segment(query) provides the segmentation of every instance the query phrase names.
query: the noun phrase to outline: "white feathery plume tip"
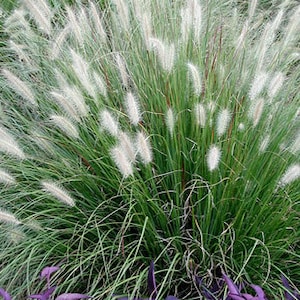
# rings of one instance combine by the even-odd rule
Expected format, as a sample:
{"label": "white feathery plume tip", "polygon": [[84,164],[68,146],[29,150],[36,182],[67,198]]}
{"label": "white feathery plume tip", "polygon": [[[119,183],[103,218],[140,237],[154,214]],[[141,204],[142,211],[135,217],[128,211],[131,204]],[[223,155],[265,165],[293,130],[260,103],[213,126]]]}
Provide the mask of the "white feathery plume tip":
{"label": "white feathery plume tip", "polygon": [[278,185],[281,187],[283,187],[295,181],[300,178],[300,164],[293,164],[288,168],[279,181]]}
{"label": "white feathery plume tip", "polygon": [[24,153],[15,140],[5,129],[0,127],[0,141],[1,139],[0,147],[0,151],[1,151],[8,154],[13,156],[19,159],[25,159],[25,155]]}
{"label": "white feathery plume tip", "polygon": [[284,73],[279,72],[277,73],[276,73],[270,82],[268,89],[268,96],[273,99],[278,92],[282,86],[284,82],[285,78],[283,74]]}
{"label": "white feathery plume tip", "polygon": [[70,31],[70,24],[67,24],[59,33],[55,39],[52,44],[52,46],[49,51],[51,61],[57,58],[58,58],[64,42],[65,42],[66,38]]}
{"label": "white feathery plume tip", "polygon": [[96,85],[97,89],[102,96],[107,97],[107,92],[106,85],[104,81],[100,75],[95,71],[93,73],[93,78]]}
{"label": "white feathery plume tip", "polygon": [[16,182],[15,178],[6,171],[2,169],[0,169],[0,182],[6,185],[12,185],[16,183]]}
{"label": "white feathery plume tip", "polygon": [[49,35],[50,35],[51,31],[51,18],[52,16],[50,8],[44,0],[34,1],[36,0],[25,0],[24,2],[26,6],[29,10],[32,16],[36,22],[40,29],[42,31]]}
{"label": "white feathery plume tip", "polygon": [[151,162],[152,160],[152,152],[150,144],[148,139],[143,132],[138,132],[136,138],[136,145],[137,151],[144,164],[147,164]]}
{"label": "white feathery plume tip", "polygon": [[70,27],[78,43],[81,45],[83,44],[84,40],[80,24],[78,22],[77,17],[75,13],[72,9],[72,8],[68,6],[67,5],[66,10],[70,24]]}
{"label": "white feathery plume tip", "polygon": [[130,26],[129,16],[129,12],[128,7],[125,1],[123,0],[114,0],[114,2],[116,6],[119,19],[120,23],[124,30],[128,31]]}
{"label": "white feathery plume tip", "polygon": [[128,76],[126,65],[124,60],[122,56],[118,53],[117,53],[115,58],[118,69],[119,69],[119,73],[121,78],[122,83],[124,87],[128,87],[129,79],[129,74]]}
{"label": "white feathery plume tip", "polygon": [[91,16],[97,32],[98,33],[100,38],[102,42],[106,41],[107,36],[102,24],[101,19],[99,15],[99,13],[94,3],[92,2],[90,2]]}
{"label": "white feathery plume tip", "polygon": [[295,139],[289,148],[290,152],[293,152],[291,153],[295,154],[300,151],[300,132],[298,132],[298,133],[295,138]]}
{"label": "white feathery plume tip", "polygon": [[108,110],[103,110],[100,114],[100,122],[103,128],[109,132],[110,134],[114,136],[118,136],[119,131],[118,124],[114,117],[112,115]]}
{"label": "white feathery plume tip", "polygon": [[14,214],[0,210],[0,222],[9,223],[11,223],[17,225],[21,224],[21,222],[16,218]]}
{"label": "white feathery plume tip", "polygon": [[250,113],[252,117],[253,121],[253,126],[256,127],[259,122],[260,119],[262,115],[265,101],[263,100],[265,99],[261,98],[256,101],[255,102],[250,109]]}
{"label": "white feathery plume tip", "polygon": [[73,138],[79,138],[79,134],[77,129],[73,123],[67,118],[63,116],[55,115],[51,115],[50,118],[51,121],[66,134],[70,137]]}
{"label": "white feathery plume tip", "polygon": [[136,151],[135,146],[133,142],[131,137],[126,133],[122,131],[119,134],[119,145],[120,147],[124,152],[126,156],[129,160],[130,162],[134,162],[136,158]]}
{"label": "white feathery plume tip", "polygon": [[207,163],[209,171],[214,171],[218,167],[220,160],[221,156],[221,152],[219,148],[217,146],[213,145],[212,145],[209,150],[207,156]]}
{"label": "white feathery plume tip", "polygon": [[202,84],[199,70],[198,69],[196,66],[190,63],[186,64],[188,65],[189,72],[191,76],[192,81],[194,89],[194,92],[196,96],[200,96],[201,94],[202,88]]}
{"label": "white feathery plume tip", "polygon": [[165,118],[165,121],[168,129],[171,135],[172,136],[174,132],[175,123],[175,119],[174,112],[172,108],[168,108]]}
{"label": "white feathery plume tip", "polygon": [[270,135],[267,135],[262,141],[259,147],[259,152],[261,153],[265,152],[270,142]]}
{"label": "white feathery plume tip", "polygon": [[139,121],[140,123],[141,117],[140,110],[138,101],[134,95],[130,92],[128,92],[126,96],[125,103],[127,114],[130,120],[133,125],[138,125]]}
{"label": "white feathery plume tip", "polygon": [[56,103],[60,106],[69,117],[79,122],[80,121],[80,117],[77,112],[76,108],[73,102],[74,101],[69,101],[66,97],[59,92],[55,91],[51,91],[50,93],[54,99]]}
{"label": "white feathery plume tip", "polygon": [[165,44],[160,40],[156,38],[149,38],[149,45],[151,45],[151,48],[155,50],[162,68],[167,72],[171,72],[173,68],[175,61],[175,46],[174,44],[168,45]]}
{"label": "white feathery plume tip", "polygon": [[230,119],[231,119],[231,115],[228,109],[224,109],[219,112],[217,120],[216,132],[219,137],[223,135],[226,131],[229,125]]}
{"label": "white feathery plume tip", "polygon": [[204,105],[200,103],[197,103],[195,106],[195,113],[196,121],[197,125],[198,125],[202,128],[204,128],[206,123],[206,113]]}
{"label": "white feathery plume tip", "polygon": [[82,94],[78,88],[74,86],[67,85],[63,87],[63,91],[66,96],[66,101],[70,102],[76,108],[77,114],[80,117],[85,117],[88,115],[89,109],[85,102],[84,98]]}
{"label": "white feathery plume tip", "polygon": [[147,50],[151,50],[151,44],[149,43],[149,39],[153,36],[153,32],[151,20],[151,14],[148,12],[144,12],[146,13],[143,13],[140,19],[141,26],[144,39]]}
{"label": "white feathery plume tip", "polygon": [[202,12],[200,4],[199,5],[198,0],[190,0],[188,1],[189,13],[191,14],[192,18],[193,29],[195,38],[196,41],[200,42],[201,33],[202,21]]}
{"label": "white feathery plume tip", "polygon": [[131,161],[130,161],[125,152],[119,145],[111,150],[111,155],[115,163],[124,177],[126,178],[131,175],[133,175],[133,170]]}
{"label": "white feathery plume tip", "polygon": [[70,51],[72,58],[73,64],[72,62],[72,67],[74,71],[81,83],[89,94],[91,96],[95,97],[96,94],[94,88],[93,84],[91,82],[89,74],[89,66],[88,64],[82,56],[77,53],[72,49],[70,49]]}
{"label": "white feathery plume tip", "polygon": [[259,95],[263,89],[268,78],[268,74],[264,72],[262,72],[256,76],[253,81],[249,92],[249,96],[251,100],[253,100],[259,96]]}
{"label": "white feathery plume tip", "polygon": [[35,100],[35,98],[29,86],[23,81],[16,76],[10,71],[6,69],[2,69],[2,74],[6,79],[11,88],[18,94],[28,101],[33,105],[36,106],[37,104]]}
{"label": "white feathery plume tip", "polygon": [[75,202],[73,198],[69,195],[67,191],[60,187],[55,183],[47,181],[42,181],[41,184],[45,192],[49,193],[50,194],[62,202],[72,207],[75,206]]}

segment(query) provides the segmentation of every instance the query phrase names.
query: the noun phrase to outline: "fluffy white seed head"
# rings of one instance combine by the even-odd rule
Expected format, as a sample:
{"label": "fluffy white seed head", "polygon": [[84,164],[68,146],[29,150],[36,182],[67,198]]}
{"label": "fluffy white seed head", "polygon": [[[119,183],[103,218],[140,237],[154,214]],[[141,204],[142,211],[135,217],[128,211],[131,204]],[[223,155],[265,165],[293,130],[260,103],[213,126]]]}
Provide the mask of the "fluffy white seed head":
{"label": "fluffy white seed head", "polygon": [[172,136],[173,136],[175,124],[175,119],[176,119],[174,115],[174,112],[172,108],[168,108],[168,109],[165,116],[165,121],[168,129],[171,135]]}
{"label": "fluffy white seed head", "polygon": [[14,214],[1,210],[0,211],[0,222],[1,222],[17,225],[21,224],[22,223],[18,220]]}
{"label": "fluffy white seed head", "polygon": [[195,106],[195,112],[196,124],[200,126],[202,128],[204,128],[206,123],[206,113],[204,105],[200,103],[197,103]]}
{"label": "fluffy white seed head", "polygon": [[65,95],[64,96],[61,92],[55,91],[51,91],[50,94],[58,105],[59,105],[70,118],[77,121],[78,122],[80,121],[80,117],[78,114],[76,107],[73,102],[68,100]]}
{"label": "fluffy white seed head", "polygon": [[74,86],[67,85],[63,87],[63,93],[65,94],[66,98],[66,100],[70,103],[72,103],[72,105],[76,110],[77,115],[79,118],[87,116],[89,112],[89,108],[86,104],[84,98],[82,94],[78,88]]}
{"label": "fluffy white seed head", "polygon": [[126,178],[129,176],[133,175],[133,169],[132,164],[125,151],[119,145],[111,150],[111,154],[112,158],[117,166],[122,175]]}
{"label": "fluffy white seed head", "polygon": [[52,16],[51,11],[49,7],[46,2],[47,1],[41,0],[37,1],[33,0],[24,0],[25,5],[29,10],[31,14],[31,15],[40,29],[42,31],[48,35],[50,35],[51,31],[51,18]]}
{"label": "fluffy white seed head", "polygon": [[34,95],[33,93],[27,83],[26,83],[20,79],[10,71],[6,69],[2,69],[2,74],[6,79],[9,85],[14,91],[25,99],[31,104],[35,106],[37,106],[37,101],[36,103]]}
{"label": "fluffy white seed head", "polygon": [[103,110],[100,114],[100,122],[103,128],[107,131],[112,135],[114,136],[118,136],[119,131],[118,124],[114,116],[107,110]]}
{"label": "fluffy white seed head", "polygon": [[209,171],[213,171],[218,168],[218,167],[220,160],[221,156],[221,152],[219,148],[215,145],[212,145],[209,150],[207,156],[207,163]]}
{"label": "fluffy white seed head", "polygon": [[24,45],[15,43],[12,39],[11,41],[10,39],[9,44],[10,49],[16,53],[20,61],[25,64],[30,69],[35,69],[36,67],[36,66],[28,53],[26,53],[27,47]]}
{"label": "fluffy white seed head", "polygon": [[274,98],[282,86],[284,82],[285,78],[283,74],[284,73],[279,72],[275,74],[271,80],[268,89],[268,95],[270,98]]}
{"label": "fluffy white seed head", "polygon": [[255,128],[258,124],[261,118],[263,111],[265,102],[263,98],[259,98],[261,99],[258,99],[251,105],[250,110],[249,112],[251,117],[253,121],[253,125]]}
{"label": "fluffy white seed head", "polygon": [[254,100],[259,96],[263,89],[265,85],[268,78],[268,74],[264,72],[262,72],[256,76],[253,81],[251,85],[250,91],[249,92],[249,96],[251,100]]}
{"label": "fluffy white seed head", "polygon": [[125,99],[125,103],[127,114],[130,120],[133,125],[138,125],[141,119],[140,109],[138,101],[136,97],[130,92],[128,92]]}
{"label": "fluffy white seed head", "polygon": [[257,6],[258,0],[250,0],[252,1],[248,1],[250,2],[248,16],[250,20],[252,17],[253,17]]}
{"label": "fluffy white seed head", "polygon": [[189,63],[187,64],[190,76],[193,84],[194,92],[196,96],[200,96],[201,94],[202,89],[202,85],[200,73],[197,67],[191,63]]}
{"label": "fluffy white seed head", "polygon": [[15,184],[16,182],[15,178],[5,170],[4,169],[0,169],[0,183],[4,183],[3,184],[8,186],[11,185]]}
{"label": "fluffy white seed head", "polygon": [[101,40],[103,42],[105,42],[107,38],[107,36],[102,24],[102,22],[98,11],[94,3],[92,2],[90,2],[90,9],[92,20],[97,32],[98,36]]}
{"label": "fluffy white seed head", "polygon": [[52,43],[52,45],[49,50],[49,58],[52,60],[57,59],[59,56],[60,52],[67,37],[70,32],[71,28],[70,29],[70,24],[67,24],[58,34],[55,39]]}
{"label": "fluffy white seed head", "polygon": [[19,146],[12,135],[7,132],[5,128],[0,127],[0,141],[1,139],[0,147],[0,151],[6,153],[19,159],[25,159],[25,155],[23,151]]}
{"label": "fluffy white seed head", "polygon": [[149,41],[149,45],[151,45],[151,48],[155,50],[156,53],[161,66],[166,72],[170,73],[172,70],[174,66],[175,60],[175,45],[173,44],[167,45],[157,38],[150,38]]}
{"label": "fluffy white seed head", "polygon": [[119,135],[119,145],[120,147],[124,152],[129,161],[133,163],[135,161],[136,157],[136,150],[135,145],[132,139],[132,137],[128,136],[130,135],[126,133],[122,131],[120,131],[118,137]]}
{"label": "fluffy white seed head", "polygon": [[63,116],[57,115],[51,115],[50,118],[51,121],[59,128],[68,136],[72,138],[79,138],[79,134],[77,129],[75,125],[67,118]]}
{"label": "fluffy white seed head", "polygon": [[300,178],[300,164],[294,164],[289,167],[280,179],[278,185],[281,187],[283,187],[289,184],[290,184]]}
{"label": "fluffy white seed head", "polygon": [[89,95],[94,97],[96,96],[94,87],[91,81],[89,74],[89,65],[83,57],[72,49],[70,49],[70,51],[72,59],[72,67],[77,77],[80,81],[83,86],[89,94]]}
{"label": "fluffy white seed head", "polygon": [[127,3],[127,1],[121,0],[115,0],[113,1],[116,6],[118,17],[118,19],[120,23],[122,29],[126,31],[129,31],[130,27],[129,13],[129,9]]}
{"label": "fluffy white seed head", "polygon": [[77,19],[77,17],[75,13],[71,7],[67,6],[66,9],[67,14],[71,30],[73,34],[79,45],[83,45],[84,42],[83,31]]}
{"label": "fluffy white seed head", "polygon": [[228,109],[224,109],[220,111],[217,118],[216,131],[218,137],[222,136],[226,132],[229,125],[229,124],[231,117],[230,111]]}
{"label": "fluffy white seed head", "polygon": [[261,153],[265,152],[268,146],[269,146],[270,140],[270,135],[266,135],[261,142],[259,148],[259,152]]}
{"label": "fluffy white seed head", "polygon": [[72,207],[75,206],[75,202],[73,198],[68,194],[68,192],[57,184],[53,182],[49,181],[41,181],[41,184],[45,192],[49,193],[63,203],[68,205]]}
{"label": "fluffy white seed head", "polygon": [[107,90],[106,85],[104,81],[100,75],[95,71],[93,73],[94,84],[95,83],[97,91],[102,95],[102,96],[107,97]]}
{"label": "fluffy white seed head", "polygon": [[146,164],[150,163],[152,160],[152,152],[149,140],[149,138],[147,138],[143,132],[138,132],[136,136],[136,148],[139,155],[143,163]]}
{"label": "fluffy white seed head", "polygon": [[299,131],[295,138],[293,142],[292,143],[289,148],[290,152],[294,153],[292,154],[297,154],[300,150],[300,133]]}
{"label": "fluffy white seed head", "polygon": [[142,14],[140,20],[141,27],[144,39],[147,50],[151,50],[151,45],[149,42],[150,38],[153,36],[153,32],[151,18],[151,14],[148,12],[146,12]]}
{"label": "fluffy white seed head", "polygon": [[244,123],[240,123],[238,126],[238,130],[242,132],[243,131],[245,130],[245,126]]}
{"label": "fluffy white seed head", "polygon": [[127,69],[126,64],[122,56],[118,53],[117,53],[115,58],[116,62],[119,72],[122,83],[124,87],[128,87],[129,81],[129,76],[127,72]]}

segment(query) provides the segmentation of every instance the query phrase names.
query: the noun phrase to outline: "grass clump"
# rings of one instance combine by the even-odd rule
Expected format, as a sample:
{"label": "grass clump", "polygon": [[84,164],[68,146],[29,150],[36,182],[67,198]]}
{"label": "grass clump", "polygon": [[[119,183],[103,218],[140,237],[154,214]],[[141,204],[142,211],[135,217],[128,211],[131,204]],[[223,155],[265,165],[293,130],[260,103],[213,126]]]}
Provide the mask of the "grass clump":
{"label": "grass clump", "polygon": [[1,208],[1,285],[15,295],[32,294],[30,279],[49,262],[55,265],[64,262],[66,273],[60,286],[63,291],[78,290],[100,299],[109,299],[115,294],[139,295],[145,293],[147,266],[154,259],[158,268],[158,296],[172,294],[183,299],[198,299],[200,294],[193,286],[193,275],[208,271],[212,276],[219,269],[235,278],[246,277],[248,281],[262,285],[267,294],[272,296],[282,273],[297,284],[299,269],[299,132],[299,53],[297,32],[300,7],[287,0],[266,23],[265,14],[256,10],[256,1],[252,1],[246,16],[240,12],[235,2],[201,1],[134,1],[116,0],[108,3],[105,10],[100,10],[96,3],[87,1],[70,6],[44,0],[37,2],[27,0],[4,19],[3,26],[8,39],[5,49],[7,60],[1,66],[0,174],[2,203]]}

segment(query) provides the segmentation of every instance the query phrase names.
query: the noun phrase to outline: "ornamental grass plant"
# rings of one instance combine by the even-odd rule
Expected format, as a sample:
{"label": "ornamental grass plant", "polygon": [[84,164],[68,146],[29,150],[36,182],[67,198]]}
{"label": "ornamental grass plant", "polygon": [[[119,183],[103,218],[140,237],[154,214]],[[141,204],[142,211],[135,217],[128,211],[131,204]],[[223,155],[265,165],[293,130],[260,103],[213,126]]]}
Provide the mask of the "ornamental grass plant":
{"label": "ornamental grass plant", "polygon": [[1,187],[0,220],[1,224],[0,285],[19,299],[38,292],[43,287],[34,280],[46,265],[61,265],[65,273],[59,280],[58,293],[75,291],[101,299],[111,299],[116,295],[127,297],[141,297],[147,293],[147,272],[150,261],[156,261],[157,300],[172,294],[180,299],[202,299],[194,280],[196,275],[210,283],[221,271],[237,281],[259,284],[270,299],[283,296],[286,289],[280,284],[282,275],[295,287],[299,284],[300,233],[299,224],[300,201],[299,186],[300,171],[299,62],[299,22],[300,6],[294,1],[285,1],[270,11],[259,10],[257,1],[249,1],[246,14],[235,1],[206,1],[112,0],[103,5],[90,1],[77,1],[71,5],[55,0],[22,0],[13,11],[1,14],[1,31],[7,39],[2,51],[0,82],[0,181]]}

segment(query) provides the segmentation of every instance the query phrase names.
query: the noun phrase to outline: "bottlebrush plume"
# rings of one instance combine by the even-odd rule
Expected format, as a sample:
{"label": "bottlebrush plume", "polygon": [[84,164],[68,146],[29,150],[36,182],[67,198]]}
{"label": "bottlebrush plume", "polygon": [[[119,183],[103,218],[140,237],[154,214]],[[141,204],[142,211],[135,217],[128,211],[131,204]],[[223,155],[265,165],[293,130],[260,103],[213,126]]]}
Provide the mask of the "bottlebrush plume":
{"label": "bottlebrush plume", "polygon": [[25,99],[31,104],[35,106],[37,106],[34,95],[29,86],[25,82],[20,79],[10,71],[6,69],[2,69],[2,74],[6,79],[9,85],[14,91]]}
{"label": "bottlebrush plume", "polygon": [[75,202],[73,198],[69,195],[67,191],[66,191],[57,184],[53,182],[47,181],[41,181],[41,184],[45,192],[46,192],[50,194],[62,202],[70,206],[70,207],[74,207],[75,206]]}
{"label": "bottlebrush plume", "polygon": [[157,38],[150,38],[149,40],[149,44],[150,44],[152,49],[154,49],[156,53],[161,66],[167,73],[171,72],[173,68],[175,61],[175,45],[173,44],[167,45]]}
{"label": "bottlebrush plume", "polygon": [[223,135],[226,132],[229,125],[230,119],[231,119],[231,115],[228,109],[224,109],[220,111],[217,118],[216,132],[219,137]]}
{"label": "bottlebrush plume", "polygon": [[194,92],[196,96],[200,96],[201,94],[202,88],[202,84],[200,74],[198,68],[194,65],[190,63],[187,64],[192,81],[194,89]]}
{"label": "bottlebrush plume", "polygon": [[120,0],[115,0],[113,1],[116,6],[118,15],[118,19],[120,23],[122,29],[123,29],[126,31],[128,31],[130,27],[129,12],[128,6],[126,2],[128,1]]}
{"label": "bottlebrush plume", "polygon": [[260,119],[262,115],[265,101],[263,100],[265,99],[261,98],[256,101],[255,101],[250,109],[250,113],[253,120],[253,126],[256,127],[259,122]]}
{"label": "bottlebrush plume", "polygon": [[260,94],[263,89],[268,78],[268,74],[264,72],[262,72],[257,75],[256,76],[253,81],[251,85],[251,87],[249,92],[249,96],[251,100],[255,100]]}
{"label": "bottlebrush plume", "polygon": [[221,156],[221,152],[219,148],[215,145],[212,145],[209,150],[207,156],[207,163],[209,171],[214,171],[218,167],[220,160]]}
{"label": "bottlebrush plume", "polygon": [[0,211],[0,222],[9,223],[17,225],[21,224],[21,222],[16,218],[14,214],[1,210]]}
{"label": "bottlebrush plume", "polygon": [[70,31],[70,25],[68,24],[69,25],[65,26],[63,30],[61,30],[55,39],[52,44],[52,46],[49,51],[50,59],[53,60],[58,58],[63,45]]}
{"label": "bottlebrush plume", "polygon": [[282,86],[284,82],[285,78],[283,74],[284,73],[279,72],[274,75],[274,76],[271,80],[268,89],[268,95],[270,98],[274,98]]}
{"label": "bottlebrush plume", "polygon": [[130,120],[133,125],[138,125],[141,119],[140,109],[138,101],[136,97],[130,92],[128,92],[126,96],[125,103],[127,114]]}
{"label": "bottlebrush plume", "polygon": [[90,2],[91,16],[97,32],[99,37],[100,37],[101,41],[105,42],[107,38],[107,36],[102,24],[102,22],[98,11],[94,3],[92,2]]}
{"label": "bottlebrush plume", "polygon": [[19,159],[25,159],[25,155],[21,148],[20,148],[18,144],[15,140],[13,136],[7,132],[5,128],[0,127],[0,141],[1,139],[0,147],[0,151],[6,153],[15,157]]}
{"label": "bottlebrush plume", "polygon": [[108,110],[103,110],[100,114],[100,121],[103,128],[108,131],[111,135],[116,136],[117,136],[119,131],[118,124],[114,117],[112,115]]}
{"label": "bottlebrush plume", "polygon": [[152,160],[152,152],[149,140],[149,138],[147,138],[143,132],[138,132],[136,138],[136,147],[140,157],[145,165],[151,162]]}
{"label": "bottlebrush plume", "polygon": [[119,138],[119,144],[121,149],[122,149],[129,160],[130,162],[134,162],[136,157],[136,152],[135,145],[131,137],[126,133],[122,131],[118,134]]}
{"label": "bottlebrush plume", "polygon": [[127,72],[127,68],[124,60],[122,56],[118,53],[117,53],[115,58],[116,62],[119,72],[122,83],[124,87],[128,87],[129,81],[129,76]]}
{"label": "bottlebrush plume", "polygon": [[195,106],[195,113],[196,121],[197,125],[198,125],[202,128],[204,128],[206,123],[206,113],[204,105],[200,103],[197,103]]}
{"label": "bottlebrush plume", "polygon": [[68,136],[72,138],[79,138],[79,134],[77,129],[73,123],[67,118],[63,116],[55,115],[51,115],[50,118],[51,121],[64,132]]}
{"label": "bottlebrush plume", "polygon": [[129,176],[133,175],[133,169],[132,164],[128,157],[127,158],[126,152],[120,147],[122,146],[116,146],[111,150],[111,154],[112,158],[117,166],[122,175],[126,178]]}
{"label": "bottlebrush plume", "polygon": [[261,143],[259,147],[259,152],[261,153],[265,152],[270,142],[270,135],[266,135],[268,136],[265,136]]}
{"label": "bottlebrush plume", "polygon": [[40,29],[40,30],[44,32],[48,35],[50,35],[51,31],[51,18],[52,16],[50,8],[44,0],[34,1],[36,0],[25,0],[24,2],[25,6],[30,10],[31,15]]}
{"label": "bottlebrush plume", "polygon": [[72,67],[77,77],[85,89],[89,94],[91,96],[95,97],[96,95],[95,93],[94,86],[91,82],[91,81],[89,73],[89,65],[83,57],[72,49],[70,49],[70,51],[72,59]]}
{"label": "bottlebrush plume", "polygon": [[72,9],[71,7],[67,6],[66,9],[67,14],[69,21],[70,27],[74,36],[79,44],[80,45],[82,45],[84,41],[83,34],[83,32],[79,23],[78,22],[77,17],[75,13]]}
{"label": "bottlebrush plume", "polygon": [[79,122],[80,120],[80,116],[78,115],[76,107],[73,102],[68,101],[61,91],[51,91],[50,94],[58,105],[59,105],[70,118]]}
{"label": "bottlebrush plume", "polygon": [[300,164],[294,164],[289,167],[280,179],[278,185],[281,187],[283,187],[289,184],[290,184],[300,178]]}
{"label": "bottlebrush plume", "polygon": [[6,185],[11,185],[16,183],[16,181],[14,177],[6,171],[2,169],[0,169],[0,183],[2,183]]}
{"label": "bottlebrush plume", "polygon": [[97,91],[99,91],[99,92],[103,97],[107,97],[107,90],[106,85],[104,81],[100,75],[95,71],[94,70],[93,75],[94,82],[96,85]]}
{"label": "bottlebrush plume", "polygon": [[174,131],[175,123],[175,119],[174,112],[172,108],[168,108],[165,118],[165,121],[168,129],[172,137]]}

